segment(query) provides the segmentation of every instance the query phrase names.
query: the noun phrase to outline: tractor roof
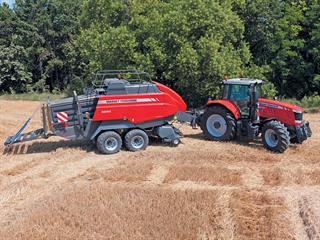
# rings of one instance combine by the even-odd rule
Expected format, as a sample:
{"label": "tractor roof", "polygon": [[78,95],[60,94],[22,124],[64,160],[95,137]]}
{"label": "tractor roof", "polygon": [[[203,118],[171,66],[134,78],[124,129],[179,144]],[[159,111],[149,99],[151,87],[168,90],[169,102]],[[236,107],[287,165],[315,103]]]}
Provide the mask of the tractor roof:
{"label": "tractor roof", "polygon": [[261,84],[264,82],[261,80],[254,79],[240,78],[236,78],[234,79],[230,79],[222,81],[224,82],[222,83],[227,84],[244,85],[249,85],[257,83],[257,84]]}

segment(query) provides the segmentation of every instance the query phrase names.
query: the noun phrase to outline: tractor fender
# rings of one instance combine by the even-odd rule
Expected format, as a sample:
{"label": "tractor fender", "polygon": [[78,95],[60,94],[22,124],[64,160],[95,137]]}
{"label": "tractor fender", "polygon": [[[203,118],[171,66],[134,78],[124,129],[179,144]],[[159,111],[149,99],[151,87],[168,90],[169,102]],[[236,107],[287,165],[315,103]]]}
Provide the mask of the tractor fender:
{"label": "tractor fender", "polygon": [[236,121],[237,120],[240,118],[240,112],[238,108],[234,103],[229,100],[225,100],[223,99],[221,100],[208,100],[207,105],[205,106],[209,107],[214,105],[218,105],[222,106],[228,110],[232,113]]}
{"label": "tractor fender", "polygon": [[259,128],[261,132],[262,127],[267,123],[271,121],[275,121],[274,120],[278,121],[278,119],[274,118],[268,118],[264,119],[261,119],[260,121]]}
{"label": "tractor fender", "polygon": [[278,120],[275,118],[269,118],[261,120],[261,123],[262,125],[268,122],[275,120]]}

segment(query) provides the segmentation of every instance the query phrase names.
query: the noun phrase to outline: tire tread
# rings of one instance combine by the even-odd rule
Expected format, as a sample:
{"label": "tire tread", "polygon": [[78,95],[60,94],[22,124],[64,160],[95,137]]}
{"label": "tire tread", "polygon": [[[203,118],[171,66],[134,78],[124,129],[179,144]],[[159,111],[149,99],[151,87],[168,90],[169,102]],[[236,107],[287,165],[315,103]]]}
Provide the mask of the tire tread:
{"label": "tire tread", "polygon": [[[222,106],[221,106],[216,105],[209,107],[202,116],[201,123],[200,127],[204,134],[205,138],[209,140],[220,141],[229,141],[234,139],[236,135],[236,122],[234,117],[232,113]],[[213,114],[219,114],[224,117],[227,123],[228,128],[226,132],[226,134],[219,138],[216,138],[210,135],[210,134],[207,130],[206,125],[207,119]]]}
{"label": "tire tread", "polygon": [[[121,137],[117,132],[113,131],[107,131],[102,133],[97,137],[96,144],[98,151],[104,154],[113,154],[119,152],[122,146],[122,141]],[[104,145],[105,139],[109,137],[114,137],[119,141],[119,145],[118,148],[111,152],[106,149]]]}
{"label": "tire tread", "polygon": [[[131,130],[127,133],[126,134],[124,138],[124,142],[127,149],[131,151],[136,151],[145,150],[147,147],[149,143],[149,138],[147,134],[143,130],[139,129],[135,129]],[[141,135],[144,138],[145,142],[144,146],[140,149],[136,149],[131,146],[131,138],[137,134]]]}
{"label": "tire tread", "polygon": [[[285,126],[285,125],[278,121],[274,120],[273,120],[264,124],[262,128],[262,140],[265,147],[270,150],[273,151],[277,152],[282,153],[289,147],[290,143],[290,136],[289,132]],[[277,146],[275,147],[271,147],[266,143],[264,135],[267,129],[272,129],[277,133],[279,140],[279,142]]]}

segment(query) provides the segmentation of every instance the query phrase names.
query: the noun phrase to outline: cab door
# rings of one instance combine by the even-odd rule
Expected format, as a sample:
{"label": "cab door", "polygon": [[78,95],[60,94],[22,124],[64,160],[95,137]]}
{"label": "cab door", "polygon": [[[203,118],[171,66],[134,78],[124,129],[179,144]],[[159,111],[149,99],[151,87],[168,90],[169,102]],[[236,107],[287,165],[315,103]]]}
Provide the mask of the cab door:
{"label": "cab door", "polygon": [[249,105],[250,101],[250,97],[248,93],[249,87],[249,85],[232,84],[228,84],[224,86],[223,99],[227,99],[233,102],[239,109],[242,117],[248,118],[250,114],[250,110]]}

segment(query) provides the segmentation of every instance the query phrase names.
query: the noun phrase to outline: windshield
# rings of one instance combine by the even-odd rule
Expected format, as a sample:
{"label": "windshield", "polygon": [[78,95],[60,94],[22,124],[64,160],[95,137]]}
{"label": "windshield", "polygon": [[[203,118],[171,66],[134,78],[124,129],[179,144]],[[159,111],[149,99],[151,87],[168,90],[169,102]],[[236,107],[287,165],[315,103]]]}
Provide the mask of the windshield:
{"label": "windshield", "polygon": [[240,111],[242,116],[248,116],[249,114],[249,108],[248,106],[250,101],[250,97],[248,92],[249,90],[249,85],[233,84],[226,84],[225,86],[224,84],[223,99],[227,99],[231,101],[237,105]]}

